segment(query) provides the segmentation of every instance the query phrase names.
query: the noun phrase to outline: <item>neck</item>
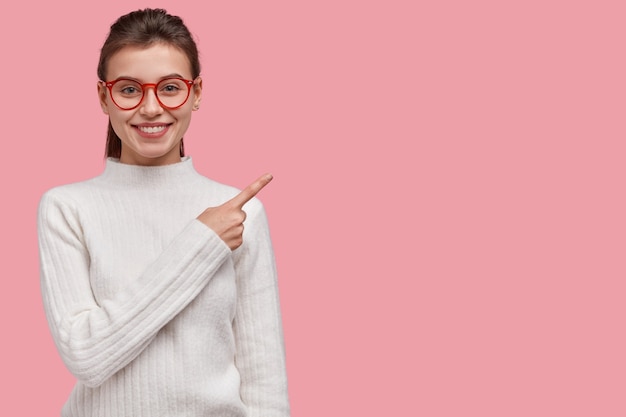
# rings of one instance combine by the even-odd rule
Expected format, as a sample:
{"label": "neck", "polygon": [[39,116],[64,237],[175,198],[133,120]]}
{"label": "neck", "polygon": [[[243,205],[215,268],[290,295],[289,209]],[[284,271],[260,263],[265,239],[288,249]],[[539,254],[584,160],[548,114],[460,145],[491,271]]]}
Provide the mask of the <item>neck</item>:
{"label": "neck", "polygon": [[187,181],[190,177],[195,177],[197,173],[194,168],[190,157],[179,158],[179,162],[162,165],[150,165],[126,164],[115,158],[107,158],[105,170],[102,178],[108,182],[113,183],[121,187],[128,187],[132,188],[137,187],[176,187],[182,182]]}

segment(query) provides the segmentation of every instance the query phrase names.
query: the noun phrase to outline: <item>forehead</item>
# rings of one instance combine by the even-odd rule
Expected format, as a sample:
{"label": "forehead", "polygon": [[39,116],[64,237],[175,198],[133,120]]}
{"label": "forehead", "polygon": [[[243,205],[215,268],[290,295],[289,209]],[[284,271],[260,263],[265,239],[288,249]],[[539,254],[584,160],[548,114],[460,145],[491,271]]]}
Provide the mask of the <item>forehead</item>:
{"label": "forehead", "polygon": [[107,79],[115,79],[123,76],[135,78],[141,81],[146,82],[153,81],[165,76],[173,74],[178,74],[186,78],[192,78],[190,61],[183,51],[171,45],[162,43],[157,43],[148,47],[126,46],[110,57],[107,67]]}

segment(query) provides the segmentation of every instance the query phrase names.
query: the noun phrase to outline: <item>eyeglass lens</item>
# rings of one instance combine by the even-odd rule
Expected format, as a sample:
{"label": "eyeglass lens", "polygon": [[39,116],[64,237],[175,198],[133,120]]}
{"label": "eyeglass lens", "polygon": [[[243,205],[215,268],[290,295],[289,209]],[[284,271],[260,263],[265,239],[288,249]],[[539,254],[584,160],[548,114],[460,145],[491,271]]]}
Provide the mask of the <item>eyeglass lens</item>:
{"label": "eyeglass lens", "polygon": [[[189,86],[182,80],[173,78],[162,80],[156,85],[155,90],[157,96],[162,105],[173,108],[180,106],[185,102],[189,94]],[[111,88],[112,99],[120,108],[129,109],[135,107],[140,103],[144,95],[141,84],[132,80],[121,79],[115,82]]]}

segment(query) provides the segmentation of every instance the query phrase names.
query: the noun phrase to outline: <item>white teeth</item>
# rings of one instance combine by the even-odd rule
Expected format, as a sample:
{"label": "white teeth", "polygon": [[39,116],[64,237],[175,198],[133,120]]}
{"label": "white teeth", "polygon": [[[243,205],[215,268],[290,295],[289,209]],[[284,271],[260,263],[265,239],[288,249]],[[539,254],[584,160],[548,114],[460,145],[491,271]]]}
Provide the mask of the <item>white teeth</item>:
{"label": "white teeth", "polygon": [[164,125],[162,125],[160,126],[147,127],[141,126],[137,127],[143,132],[148,133],[155,133],[160,132],[164,130],[166,126]]}

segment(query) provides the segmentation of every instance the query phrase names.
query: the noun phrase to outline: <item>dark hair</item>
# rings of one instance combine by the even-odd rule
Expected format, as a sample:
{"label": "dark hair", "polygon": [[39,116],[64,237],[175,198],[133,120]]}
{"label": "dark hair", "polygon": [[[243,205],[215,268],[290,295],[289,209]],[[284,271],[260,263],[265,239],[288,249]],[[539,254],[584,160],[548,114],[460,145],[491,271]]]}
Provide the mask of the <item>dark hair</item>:
{"label": "dark hair", "polygon": [[[199,76],[200,72],[199,56],[196,44],[191,34],[181,18],[169,14],[163,9],[146,9],[134,11],[118,18],[111,26],[109,34],[101,50],[97,73],[100,80],[106,81],[106,72],[109,59],[117,52],[123,48],[129,46],[149,47],[157,43],[164,43],[174,46],[186,54],[191,65],[192,76],[194,79]],[[106,156],[119,158],[121,154],[121,141],[115,132],[109,119],[106,147]],[[181,138],[180,155],[184,157],[184,146]]]}

